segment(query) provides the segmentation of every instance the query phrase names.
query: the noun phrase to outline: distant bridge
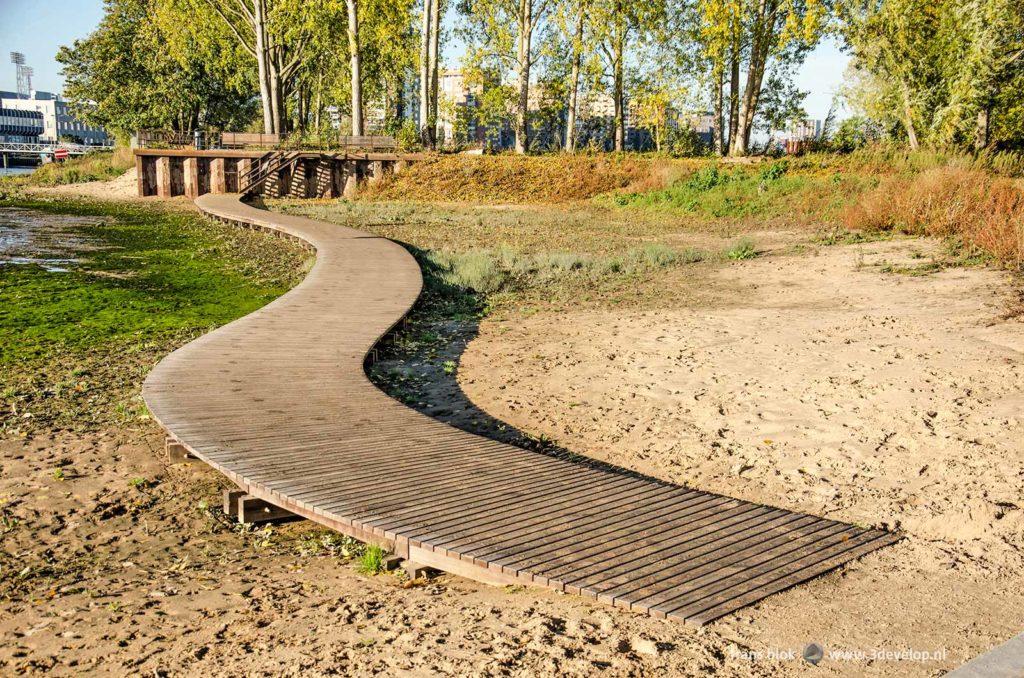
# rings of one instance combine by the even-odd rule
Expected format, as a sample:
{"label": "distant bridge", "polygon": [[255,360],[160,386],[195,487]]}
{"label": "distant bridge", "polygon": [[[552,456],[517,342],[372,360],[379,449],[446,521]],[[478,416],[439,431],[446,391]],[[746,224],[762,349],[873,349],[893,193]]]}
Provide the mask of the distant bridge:
{"label": "distant bridge", "polygon": [[14,155],[53,155],[57,149],[65,149],[69,155],[82,155],[92,152],[112,149],[113,145],[92,145],[69,143],[31,143],[1,142],[0,147],[0,153]]}

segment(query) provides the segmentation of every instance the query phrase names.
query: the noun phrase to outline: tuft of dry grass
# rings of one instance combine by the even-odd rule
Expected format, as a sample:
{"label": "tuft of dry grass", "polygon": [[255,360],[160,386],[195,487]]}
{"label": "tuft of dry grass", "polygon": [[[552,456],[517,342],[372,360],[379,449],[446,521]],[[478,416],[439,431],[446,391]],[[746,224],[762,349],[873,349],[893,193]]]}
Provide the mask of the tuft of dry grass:
{"label": "tuft of dry grass", "polygon": [[976,169],[952,166],[927,169],[918,175],[889,177],[844,210],[842,219],[847,228],[897,232],[960,239],[963,243],[982,249],[1004,264],[1016,268],[1024,268],[1024,192],[1018,182]]}
{"label": "tuft of dry grass", "polygon": [[483,156],[439,156],[414,163],[409,169],[376,187],[369,187],[363,197],[378,200],[407,200],[439,202],[528,203],[561,203],[588,199],[598,194],[621,188],[648,177],[651,172],[652,160],[640,156],[621,154],[581,154],[576,155],[521,156],[513,155]]}

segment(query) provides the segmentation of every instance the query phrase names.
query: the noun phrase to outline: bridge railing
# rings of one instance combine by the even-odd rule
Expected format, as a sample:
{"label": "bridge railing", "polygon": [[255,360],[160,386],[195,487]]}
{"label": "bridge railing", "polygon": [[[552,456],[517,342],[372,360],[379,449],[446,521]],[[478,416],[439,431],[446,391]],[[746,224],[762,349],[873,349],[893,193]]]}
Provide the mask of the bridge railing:
{"label": "bridge railing", "polygon": [[0,147],[0,152],[5,153],[32,154],[52,154],[58,149],[67,150],[69,154],[82,154],[99,151],[108,151],[113,149],[113,145],[97,145],[66,143],[59,142],[47,143],[12,142],[1,142]]}

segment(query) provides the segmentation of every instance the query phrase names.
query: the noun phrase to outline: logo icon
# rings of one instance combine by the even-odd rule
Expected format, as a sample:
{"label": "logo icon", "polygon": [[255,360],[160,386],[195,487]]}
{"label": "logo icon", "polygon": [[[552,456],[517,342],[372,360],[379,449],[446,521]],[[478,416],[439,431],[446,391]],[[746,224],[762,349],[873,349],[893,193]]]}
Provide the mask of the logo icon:
{"label": "logo icon", "polygon": [[821,645],[812,642],[805,647],[803,651],[803,658],[812,665],[816,665],[824,658],[824,650]]}

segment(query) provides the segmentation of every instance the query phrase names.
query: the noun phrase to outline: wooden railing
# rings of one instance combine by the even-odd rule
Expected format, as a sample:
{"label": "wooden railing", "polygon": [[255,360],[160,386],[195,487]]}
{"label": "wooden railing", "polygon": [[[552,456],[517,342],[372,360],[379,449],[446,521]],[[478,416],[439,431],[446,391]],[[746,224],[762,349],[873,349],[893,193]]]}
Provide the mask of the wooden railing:
{"label": "wooden railing", "polygon": [[150,148],[239,149],[283,149],[290,150],[392,152],[398,150],[398,143],[393,137],[381,135],[342,135],[326,134],[318,136],[304,136],[297,134],[265,133],[151,130],[139,130],[135,138],[138,148]]}

